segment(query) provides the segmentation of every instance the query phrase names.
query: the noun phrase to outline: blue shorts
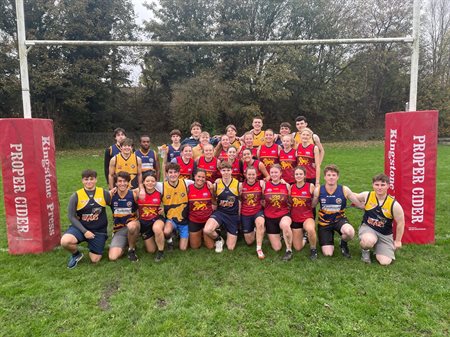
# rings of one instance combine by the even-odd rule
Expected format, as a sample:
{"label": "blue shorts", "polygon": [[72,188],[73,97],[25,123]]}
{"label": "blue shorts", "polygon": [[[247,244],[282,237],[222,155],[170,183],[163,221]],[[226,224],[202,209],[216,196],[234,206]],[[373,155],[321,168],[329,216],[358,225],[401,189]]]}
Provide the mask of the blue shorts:
{"label": "blue shorts", "polygon": [[79,243],[86,241],[88,244],[88,248],[91,253],[99,255],[102,255],[104,250],[105,244],[107,240],[108,236],[106,232],[93,232],[96,236],[92,239],[86,239],[83,233],[75,226],[71,225],[64,234],[71,234],[76,238]]}
{"label": "blue shorts", "polygon": [[241,221],[242,229],[243,233],[250,233],[254,231],[255,227],[255,220],[259,217],[260,217],[264,218],[264,214],[262,210],[252,215],[249,216],[241,215]]}
{"label": "blue shorts", "polygon": [[189,233],[188,224],[183,222],[179,222],[173,219],[167,219],[168,222],[169,220],[172,224],[174,229],[178,232],[181,239],[188,239],[189,237]]}
{"label": "blue shorts", "polygon": [[234,215],[228,214],[217,210],[216,209],[211,216],[211,218],[217,221],[220,227],[224,228],[227,232],[233,235],[238,235],[238,227],[240,219],[239,215]]}
{"label": "blue shorts", "polygon": [[164,218],[161,216],[158,217],[151,220],[139,220],[140,224],[140,232],[141,236],[144,241],[153,237],[154,235],[153,229],[153,224],[158,220],[160,220],[164,222]]}

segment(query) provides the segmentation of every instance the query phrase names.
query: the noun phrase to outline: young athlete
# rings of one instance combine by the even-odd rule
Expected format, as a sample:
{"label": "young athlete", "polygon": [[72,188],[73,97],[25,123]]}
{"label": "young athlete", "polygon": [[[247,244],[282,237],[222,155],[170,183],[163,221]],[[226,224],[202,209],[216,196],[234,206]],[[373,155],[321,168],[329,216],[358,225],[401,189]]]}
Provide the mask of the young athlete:
{"label": "young athlete", "polygon": [[199,144],[199,138],[202,131],[202,125],[198,122],[196,121],[192,123],[190,128],[191,132],[191,136],[187,138],[184,139],[181,143],[181,145],[187,144],[191,146],[192,147],[194,147]]}
{"label": "young athlete", "polygon": [[[297,147],[301,142],[301,132],[304,128],[308,127],[308,124],[305,116],[298,116],[295,121],[296,123],[297,132],[293,133],[293,135],[295,143],[295,147]],[[319,160],[320,164],[322,163],[324,158],[325,152],[322,144],[318,135],[314,133],[310,142],[318,147],[320,156],[319,155]]]}
{"label": "young athlete", "polygon": [[364,208],[356,195],[346,186],[338,184],[339,174],[339,170],[336,165],[332,164],[325,167],[324,172],[324,176],[325,184],[321,186],[317,185],[315,189],[312,205],[315,206],[318,201],[320,204],[318,224],[319,222],[318,233],[319,243],[322,248],[322,252],[324,256],[332,256],[334,251],[334,232],[336,232],[341,236],[340,247],[342,255],[347,258],[351,257],[347,242],[353,239],[355,232],[353,227],[349,222],[345,215],[345,210],[347,206],[347,199],[353,202],[358,208]]}
{"label": "young athlete", "polygon": [[147,135],[142,135],[140,138],[140,148],[134,153],[141,159],[142,163],[142,173],[150,170],[155,172],[155,177],[159,177],[160,169],[159,165],[159,161],[155,151],[150,148],[150,137]]}
{"label": "young athlete", "polygon": [[257,155],[258,147],[253,147],[253,133],[251,132],[246,132],[243,137],[243,141],[244,145],[242,146],[241,147],[239,153],[239,159],[242,159],[243,153],[243,152],[245,149],[249,149],[251,150],[251,154],[254,159],[257,159]]}
{"label": "young athlete", "polygon": [[270,179],[269,173],[268,173],[266,168],[262,162],[257,159],[254,159],[252,155],[252,151],[250,149],[246,148],[242,153],[243,169],[245,173],[246,169],[250,166],[252,166],[255,168],[257,176],[257,180],[260,180],[265,179],[266,181]]}
{"label": "young athlete", "polygon": [[136,254],[136,243],[140,229],[140,225],[137,219],[137,211],[138,207],[136,202],[138,190],[130,190],[129,185],[131,178],[128,172],[122,171],[118,172],[116,181],[117,191],[111,198],[111,208],[113,215],[114,224],[113,231],[113,235],[110,246],[109,253],[109,258],[112,262],[118,259],[123,255],[126,246],[128,246],[128,259],[133,262],[138,261],[138,257]]}
{"label": "young athlete", "polygon": [[227,152],[228,159],[227,160],[230,164],[232,168],[232,177],[236,179],[241,182],[243,179],[243,166],[242,162],[238,159],[237,158],[237,150],[234,146],[230,146],[230,147]]}
{"label": "young athlete", "polygon": [[183,179],[191,179],[193,178],[193,174],[195,170],[195,163],[193,158],[192,157],[192,148],[189,144],[185,144],[181,146],[181,155],[178,157],[172,160],[173,163],[177,163],[180,167],[180,178]]}
{"label": "young athlete", "polygon": [[294,142],[292,136],[289,134],[281,136],[283,148],[280,149],[279,153],[279,157],[280,165],[282,169],[282,179],[289,184],[293,184],[295,182],[294,173],[294,169],[296,166],[297,161],[296,152],[292,147]]}
{"label": "young athlete", "polygon": [[106,149],[104,155],[104,171],[107,184],[109,181],[109,165],[112,158],[121,152],[121,146],[123,141],[126,137],[126,133],[124,129],[119,127],[120,128],[116,128],[113,132],[113,137],[115,141],[115,143]]}
{"label": "young athlete", "polygon": [[154,253],[157,249],[157,254],[155,258],[155,261],[159,262],[164,252],[164,247],[165,241],[163,229],[165,220],[161,214],[162,194],[155,189],[157,181],[154,171],[148,171],[143,173],[143,177],[144,195],[140,193],[137,201],[139,213],[140,231],[140,235],[144,241],[145,247],[148,253]]}
{"label": "young athlete", "polygon": [[315,222],[313,212],[312,203],[315,187],[314,185],[305,181],[306,171],[304,167],[296,167],[294,171],[295,180],[295,184],[291,185],[290,191],[291,213],[292,222],[291,227],[293,235],[293,245],[295,250],[299,251],[303,248],[304,244],[303,236],[304,232],[308,232],[308,238],[310,246],[310,260],[316,260],[318,256],[316,246],[317,239],[316,238]]}
{"label": "young athlete", "polygon": [[[288,122],[282,122],[280,125],[280,132],[275,142],[277,145],[282,146],[282,137],[286,135],[291,135],[291,124]],[[294,145],[293,143],[292,148]]]}
{"label": "young athlete", "polygon": [[83,254],[78,249],[78,245],[85,240],[88,244],[89,256],[92,263],[97,263],[101,260],[107,237],[107,229],[108,221],[106,211],[106,205],[110,204],[113,191],[108,191],[96,186],[97,182],[97,172],[93,170],[88,169],[81,172],[83,188],[75,192],[69,199],[68,212],[68,217],[71,224],[61,239],[61,246],[71,253],[67,266],[67,268],[71,269],[76,267],[79,261],[83,258]]}
{"label": "young athlete", "polygon": [[275,164],[279,164],[279,155],[280,147],[274,143],[274,134],[272,129],[267,129],[265,132],[265,143],[259,147],[258,152],[258,158],[265,166],[268,172],[270,173],[270,168]]}
{"label": "young athlete", "polygon": [[[362,251],[362,260],[366,263],[371,263],[370,249],[374,249],[376,256],[376,260],[382,265],[390,265],[395,258],[395,250],[402,248],[402,239],[405,223],[403,210],[401,206],[395,199],[387,193],[389,188],[389,177],[384,174],[379,174],[373,177],[372,182],[373,191],[367,192],[363,192],[357,195],[359,200],[364,204],[364,214],[359,231],[360,244]],[[394,241],[393,234],[393,221],[396,221],[396,236]]]}
{"label": "young athlete", "polygon": [[238,153],[241,146],[241,143],[239,139],[236,135],[237,135],[237,130],[235,126],[231,124],[227,126],[225,130],[226,132],[226,134],[229,138],[230,145],[235,147],[238,151]]}
{"label": "young athlete", "polygon": [[320,166],[321,166],[319,150],[318,146],[311,142],[312,137],[313,133],[309,128],[304,128],[301,132],[301,143],[298,145],[296,155],[297,153],[298,165],[306,168],[306,181],[315,185],[319,185],[320,181]]}
{"label": "young athlete", "polygon": [[229,137],[226,135],[222,135],[219,143],[216,147],[214,151],[214,155],[218,160],[222,162],[227,160],[228,156],[227,152],[230,147],[231,146]]}
{"label": "young athlete", "polygon": [[199,144],[192,148],[193,155],[193,159],[196,160],[203,155],[203,150],[206,145],[210,144],[210,135],[208,132],[204,131],[200,134],[199,139]]}
{"label": "young athlete", "polygon": [[260,116],[256,116],[253,118],[252,125],[253,129],[249,132],[251,132],[253,136],[253,147],[257,148],[262,145],[264,144],[265,138],[265,131],[262,130],[263,124],[263,118]]}
{"label": "young athlete", "polygon": [[217,158],[214,157],[214,149],[212,144],[206,144],[203,148],[204,154],[196,160],[196,165],[195,165],[197,169],[203,169],[206,174],[206,180],[209,182],[214,183],[220,175],[218,167],[219,162]]}
{"label": "young athlete", "polygon": [[[256,250],[258,258],[263,260],[265,256],[262,249],[262,246],[265,230],[264,226],[265,222],[263,208],[263,197],[262,192],[264,188],[264,181],[260,180],[257,180],[257,172],[256,168],[252,166],[248,166],[245,171],[246,178],[242,184],[241,195],[241,223],[245,241],[249,245],[253,244],[256,236]],[[255,234],[255,226],[256,228],[256,235]]]}
{"label": "young athlete", "polygon": [[213,213],[206,223],[204,230],[205,234],[215,241],[215,251],[220,254],[223,250],[224,241],[219,233],[221,228],[225,229],[227,232],[227,236],[226,243],[228,250],[234,250],[237,240],[239,220],[239,203],[240,183],[236,179],[232,178],[232,172],[231,165],[225,161],[220,163],[220,171],[222,178],[217,180],[213,186],[214,195],[216,199],[217,208]]}
{"label": "young athlete", "polygon": [[194,184],[189,185],[188,189],[189,209],[189,237],[190,247],[194,249],[200,248],[203,239],[205,246],[209,249],[214,248],[214,241],[208,236],[203,231],[205,224],[210,217],[213,211],[212,198],[212,194],[206,183],[206,172],[201,169],[197,169],[194,178]]}
{"label": "young athlete", "polygon": [[292,259],[292,231],[290,226],[292,221],[289,215],[289,206],[288,202],[289,192],[289,185],[281,182],[281,168],[279,164],[274,164],[270,170],[270,174],[271,180],[265,183],[265,186],[263,192],[265,203],[264,213],[265,219],[266,232],[272,247],[275,251],[279,251],[282,247],[280,235],[280,231],[283,231],[283,236],[286,246],[286,251],[282,259],[284,261],[288,261]]}
{"label": "young athlete", "polygon": [[109,167],[109,188],[113,190],[115,183],[115,178],[118,173],[122,171],[129,173],[131,178],[130,183],[130,188],[142,187],[142,162],[140,158],[136,156],[136,154],[132,152],[133,142],[131,139],[127,138],[122,142],[121,152],[117,155],[111,159]]}

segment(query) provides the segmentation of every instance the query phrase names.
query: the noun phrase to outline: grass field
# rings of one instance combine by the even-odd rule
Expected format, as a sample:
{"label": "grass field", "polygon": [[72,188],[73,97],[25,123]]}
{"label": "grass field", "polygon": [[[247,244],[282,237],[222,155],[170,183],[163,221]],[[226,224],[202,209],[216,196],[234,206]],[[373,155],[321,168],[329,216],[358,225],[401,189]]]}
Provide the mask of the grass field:
{"label": "grass field", "polygon": [[[144,254],[140,244],[139,252],[141,260],[133,264],[124,258],[114,264],[105,259],[97,266],[90,265],[85,258],[74,271],[66,269],[68,253],[60,249],[34,256],[9,256],[3,215],[1,219],[0,237],[0,336],[242,336],[449,336],[450,329],[450,229],[448,204],[450,200],[450,147],[440,146],[438,152],[436,245],[406,245],[397,254],[397,261],[387,268],[374,264],[366,265],[361,262],[357,240],[349,243],[353,258],[347,261],[339,254],[331,258],[319,257],[318,261],[310,262],[307,250],[295,254],[291,263],[280,262],[281,253],[275,253],[266,248],[267,258],[261,262],[257,259],[253,248],[246,247],[241,241],[235,251],[218,254],[205,250],[167,253],[163,263],[155,264],[151,255]],[[381,143],[349,143],[345,144],[326,144],[326,163],[336,163],[341,169],[341,182],[357,192],[370,189],[372,176],[383,170],[383,148]],[[97,169],[103,184],[101,151],[80,151],[58,152],[57,166],[62,225],[62,230],[67,229],[66,206],[71,193],[80,187],[80,171],[88,167]],[[347,215],[356,226],[360,222],[362,211],[351,209]]]}

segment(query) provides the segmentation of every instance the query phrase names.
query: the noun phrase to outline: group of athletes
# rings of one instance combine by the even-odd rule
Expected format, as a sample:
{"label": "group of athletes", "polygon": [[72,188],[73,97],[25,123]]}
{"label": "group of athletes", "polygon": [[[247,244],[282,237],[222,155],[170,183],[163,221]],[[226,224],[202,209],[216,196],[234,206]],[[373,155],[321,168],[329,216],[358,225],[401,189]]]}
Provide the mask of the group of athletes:
{"label": "group of athletes", "polygon": [[[140,236],[148,253],[156,253],[155,262],[164,259],[164,251],[174,249],[174,237],[178,237],[179,250],[198,249],[202,245],[219,253],[225,248],[234,250],[240,233],[248,246],[256,244],[256,256],[264,260],[263,241],[266,234],[273,251],[281,251],[284,242],[285,252],[281,259],[288,262],[293,256],[293,249],[299,251],[309,242],[311,260],[318,259],[317,240],[324,256],[332,256],[334,251],[334,232],[340,235],[339,246],[343,257],[351,258],[348,243],[355,235],[355,230],[346,217],[345,212],[349,200],[353,206],[365,210],[359,230],[359,237],[363,262],[371,263],[371,249],[375,253],[376,259],[381,265],[389,265],[395,258],[395,250],[400,248],[404,227],[404,216],[402,208],[388,192],[389,182],[387,175],[379,174],[372,178],[373,191],[356,194],[349,187],[339,184],[339,168],[334,164],[327,165],[323,171],[324,184],[320,186],[321,168],[325,153],[319,137],[309,128],[305,117],[299,115],[295,122],[297,131],[292,134],[290,122],[281,123],[278,135],[271,129],[263,130],[263,117],[253,117],[252,129],[239,138],[235,125],[227,125],[224,135],[211,137],[208,132],[202,132],[201,123],[195,122],[191,124],[191,136],[181,141],[181,132],[175,129],[170,132],[171,144],[158,147],[163,162],[161,169],[157,152],[151,149],[150,136],[140,136],[139,150],[133,151],[133,142],[120,127],[114,131],[115,144],[105,150],[105,176],[109,186],[108,190],[97,186],[97,172],[88,169],[82,172],[82,188],[70,196],[68,215],[71,224],[61,239],[61,245],[71,253],[67,267],[74,268],[84,255],[78,249],[79,243],[87,240],[90,260],[95,263],[101,259],[108,236],[106,206],[111,206],[114,221],[112,238],[108,254],[110,260],[116,260],[126,253],[130,261],[138,261],[136,242]],[[393,221],[397,222],[395,241],[393,234]],[[318,226],[316,235],[316,204]]]}

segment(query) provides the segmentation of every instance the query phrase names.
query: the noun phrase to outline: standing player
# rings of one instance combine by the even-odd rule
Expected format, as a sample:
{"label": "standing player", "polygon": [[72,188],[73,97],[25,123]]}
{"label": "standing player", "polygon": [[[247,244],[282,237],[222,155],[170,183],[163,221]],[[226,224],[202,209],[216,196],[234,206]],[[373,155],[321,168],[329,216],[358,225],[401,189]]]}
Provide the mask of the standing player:
{"label": "standing player", "polygon": [[291,185],[290,193],[291,205],[291,214],[292,222],[291,226],[293,234],[293,246],[298,251],[302,249],[304,245],[303,235],[305,231],[308,235],[310,247],[310,259],[315,260],[318,256],[316,246],[317,241],[316,236],[315,224],[312,205],[312,200],[315,188],[314,185],[305,181],[306,171],[304,167],[296,167],[294,172],[295,178],[295,184]]}
{"label": "standing player", "polygon": [[237,240],[239,220],[239,213],[240,203],[239,199],[240,187],[240,183],[232,177],[231,165],[226,161],[220,163],[220,171],[222,178],[217,180],[213,187],[214,194],[217,202],[217,208],[213,213],[206,223],[204,228],[205,234],[215,241],[215,251],[220,254],[223,250],[224,239],[219,235],[221,227],[227,231],[227,236],[226,243],[228,250],[234,250]]}
{"label": "standing player", "polygon": [[181,145],[187,144],[191,146],[192,147],[194,147],[199,144],[199,138],[202,131],[202,125],[198,122],[196,121],[192,123],[190,128],[191,132],[191,136],[187,138],[184,139],[181,143]]}
{"label": "standing player", "polygon": [[248,167],[252,166],[256,169],[257,180],[263,180],[261,179],[269,180],[270,178],[269,174],[266,169],[263,163],[257,159],[254,159],[252,155],[252,151],[250,149],[246,148],[243,152],[243,158],[242,156],[243,166],[243,171],[245,172]]}
{"label": "standing player", "polygon": [[150,149],[150,137],[147,135],[142,135],[140,138],[140,149],[134,152],[141,159],[142,165],[142,173],[150,170],[155,173],[155,177],[159,178],[160,169],[159,165],[159,161],[156,154],[154,150]]}
{"label": "standing player", "polygon": [[208,236],[203,231],[205,224],[210,217],[213,211],[212,200],[212,194],[206,183],[206,173],[203,169],[198,169],[195,174],[194,179],[194,184],[188,185],[189,213],[189,237],[190,247],[194,249],[200,248],[203,239],[205,245],[208,249],[212,249],[214,246],[214,241]]}
{"label": "standing player", "polygon": [[105,177],[108,184],[109,182],[109,165],[112,158],[121,152],[121,146],[123,141],[126,137],[126,134],[124,129],[119,127],[120,128],[116,128],[113,132],[113,136],[115,140],[115,144],[111,145],[110,147],[106,148],[104,155],[104,169]]}
{"label": "standing player", "polygon": [[267,129],[265,132],[265,143],[259,147],[258,152],[258,158],[265,166],[268,172],[270,173],[270,168],[275,164],[279,164],[279,155],[280,147],[274,143],[274,134],[272,129]]}
{"label": "standing player", "polygon": [[239,153],[239,159],[242,159],[243,153],[244,150],[247,149],[251,150],[251,154],[254,159],[258,158],[257,157],[257,153],[258,149],[257,147],[253,147],[253,134],[250,130],[250,132],[245,133],[243,137],[243,141],[244,145],[241,146]]}
{"label": "standing player", "polygon": [[129,189],[129,185],[131,178],[129,172],[120,171],[117,175],[117,179],[116,183],[117,187],[117,192],[112,196],[111,203],[111,208],[113,215],[114,224],[113,231],[113,235],[110,246],[109,253],[109,259],[112,261],[119,259],[123,254],[126,247],[128,244],[128,259],[133,262],[138,261],[138,258],[135,251],[137,238],[140,230],[140,225],[137,219],[137,212],[138,206],[136,202],[137,198],[138,190],[133,190]]}
{"label": "standing player", "polygon": [[89,169],[81,172],[83,188],[75,192],[70,198],[68,208],[68,217],[71,224],[68,229],[63,235],[61,239],[61,246],[72,254],[68,260],[67,268],[71,269],[76,267],[79,261],[83,258],[83,254],[78,250],[78,245],[82,242],[87,241],[89,250],[89,256],[92,263],[96,263],[100,261],[108,235],[107,234],[107,227],[108,223],[106,211],[106,205],[110,205],[111,197],[110,192],[96,186],[97,180],[97,172]]}
{"label": "standing player", "polygon": [[[377,261],[382,265],[389,265],[395,258],[395,250],[402,248],[402,239],[405,223],[403,210],[400,204],[391,196],[387,192],[389,188],[389,177],[384,174],[380,174],[373,177],[372,182],[373,191],[358,193],[358,199],[364,203],[364,215],[359,231],[360,245],[362,249],[362,260],[367,263],[371,263],[370,253],[370,249],[374,249]],[[393,223],[394,219],[396,223],[396,237],[394,242],[393,233]]]}
{"label": "standing player", "polygon": [[252,125],[253,129],[249,132],[251,132],[253,136],[253,147],[257,148],[262,145],[264,144],[265,138],[265,131],[262,130],[263,124],[263,118],[260,116],[256,116],[253,118]]}
{"label": "standing player", "polygon": [[317,186],[320,182],[320,168],[321,164],[319,150],[318,146],[311,142],[312,137],[313,133],[309,128],[304,128],[301,132],[301,142],[297,148],[297,154],[298,166],[305,167],[306,171],[306,181],[313,184]]}
{"label": "standing player", "polygon": [[295,182],[294,173],[294,169],[296,166],[297,161],[296,152],[292,147],[294,142],[292,136],[289,134],[281,136],[282,140],[283,148],[280,149],[279,153],[279,157],[280,165],[282,169],[282,179],[289,184],[293,184]]}
{"label": "standing player", "polygon": [[195,170],[195,163],[192,157],[192,148],[189,144],[185,144],[181,146],[181,155],[178,157],[172,160],[173,163],[177,163],[179,165],[180,169],[180,178],[183,179],[191,179],[193,178],[193,174]]}
{"label": "standing player", "polygon": [[237,136],[237,130],[235,126],[231,124],[226,127],[226,134],[229,138],[230,145],[233,146],[239,151],[240,147],[241,147],[241,143]]}
{"label": "standing player", "polygon": [[[307,122],[306,117],[302,116],[298,116],[295,121],[296,121],[296,127],[298,131],[293,134],[296,148],[301,142],[301,131],[308,126]],[[318,146],[320,157],[319,155],[319,159],[320,163],[322,163],[324,158],[325,152],[322,144],[318,135],[317,134],[313,134],[311,139],[310,142]]]}
{"label": "standing player", "polygon": [[164,257],[164,247],[165,241],[163,229],[165,220],[160,214],[161,211],[162,197],[161,193],[155,188],[157,182],[154,171],[148,171],[143,174],[143,184],[145,193],[141,196],[141,192],[137,201],[139,211],[140,233],[145,245],[147,252],[153,253],[157,250],[155,261],[158,262]]}
{"label": "standing player", "polygon": [[193,156],[194,161],[203,155],[203,150],[206,145],[210,144],[210,135],[208,132],[204,131],[200,134],[199,139],[199,144],[192,148]]}
{"label": "standing player", "polygon": [[164,163],[170,162],[175,158],[179,156],[180,156],[180,152],[181,142],[180,144],[181,136],[181,132],[177,129],[175,129],[171,131],[169,135],[170,135],[172,143],[167,147],[167,156],[162,157],[165,159]]}
{"label": "standing player", "polygon": [[270,170],[270,174],[271,180],[265,183],[265,187],[263,192],[265,203],[264,213],[266,230],[270,242],[272,247],[275,251],[279,251],[282,247],[280,235],[280,231],[283,231],[283,236],[286,246],[286,251],[282,259],[284,261],[288,261],[292,259],[292,236],[291,223],[292,221],[289,215],[289,207],[288,203],[289,191],[289,185],[281,182],[281,168],[279,164],[274,164]]}
{"label": "standing player", "polygon": [[123,171],[129,173],[131,178],[130,183],[130,187],[133,188],[142,187],[142,162],[140,158],[136,156],[136,154],[132,152],[133,141],[127,137],[122,144],[121,152],[117,155],[111,159],[109,167],[109,188],[113,190],[115,182],[115,177],[119,172]]}
{"label": "standing player", "polygon": [[291,124],[288,122],[282,122],[280,125],[280,133],[277,138],[275,143],[280,146],[282,146],[282,137],[286,135],[291,135]]}
{"label": "standing player", "polygon": [[236,179],[241,182],[243,179],[243,163],[238,159],[237,158],[237,150],[234,146],[230,146],[230,147],[227,152],[228,158],[228,160],[227,160],[230,164],[232,168],[232,177]]}
{"label": "standing player", "polygon": [[220,161],[226,161],[228,158],[228,153],[227,155],[228,150],[231,146],[229,137],[227,135],[223,135],[220,137],[220,141],[219,143],[215,148],[214,152],[214,156]]}
{"label": "standing player", "polygon": [[313,206],[319,201],[320,204],[318,224],[319,223],[318,231],[319,243],[322,248],[322,252],[324,256],[332,256],[334,251],[334,232],[336,232],[341,236],[340,245],[342,255],[347,258],[351,257],[347,242],[353,239],[355,232],[353,227],[349,222],[345,215],[345,211],[347,204],[347,198],[351,201],[359,208],[363,207],[357,196],[346,186],[342,185],[338,185],[339,174],[339,170],[336,165],[332,164],[325,167],[324,172],[325,185],[321,186],[317,185],[314,193]]}
{"label": "standing player", "polygon": [[265,224],[264,214],[262,204],[263,199],[262,192],[264,188],[264,181],[257,180],[257,172],[255,167],[250,166],[246,168],[245,173],[246,178],[242,184],[241,197],[241,223],[245,241],[246,241],[247,245],[251,245],[255,240],[255,226],[256,228],[256,251],[259,259],[264,259],[265,257],[262,249],[262,245],[265,231],[264,222]]}
{"label": "standing player", "polygon": [[219,164],[218,159],[214,157],[214,149],[212,144],[206,144],[203,149],[204,154],[196,160],[196,165],[195,165],[197,169],[203,169],[206,174],[206,180],[212,183],[219,177],[219,173],[218,164]]}

